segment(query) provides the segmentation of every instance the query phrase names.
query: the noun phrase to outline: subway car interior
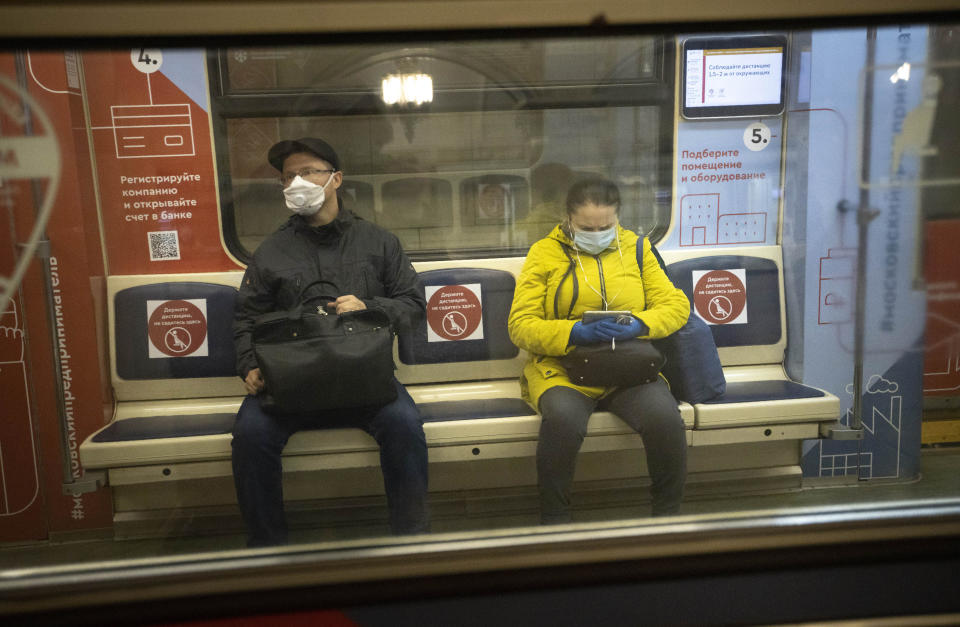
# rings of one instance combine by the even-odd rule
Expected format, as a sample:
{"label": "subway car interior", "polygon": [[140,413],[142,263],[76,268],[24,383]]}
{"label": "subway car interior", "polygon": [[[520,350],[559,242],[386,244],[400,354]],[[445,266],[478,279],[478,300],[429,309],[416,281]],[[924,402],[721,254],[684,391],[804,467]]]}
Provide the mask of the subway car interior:
{"label": "subway car interior", "polygon": [[[960,238],[960,5],[955,1],[793,6],[752,2],[677,7],[609,1],[294,2],[201,2],[151,6],[117,2],[4,3],[0,15],[0,616],[14,624],[340,625],[519,624],[960,625],[960,262],[953,247]],[[397,298],[394,287],[408,271],[421,307],[408,326],[391,318],[388,356],[422,423],[429,526],[398,536],[387,446],[371,430],[337,423],[300,427],[284,442],[277,480],[290,538],[280,546],[258,546],[239,505],[238,412],[268,397],[251,393],[241,329],[248,307],[273,318],[315,284],[275,234],[300,230],[337,253],[311,252],[321,278],[333,253],[368,310]],[[549,525],[543,507],[548,446],[534,382],[580,390],[547,349],[556,335],[529,343],[518,330],[523,306],[567,335],[576,299],[599,299],[603,310],[644,310],[608,299],[605,277],[635,278],[654,309],[665,284],[687,301],[690,313],[664,331],[654,317],[632,316],[668,358],[652,375],[681,421],[682,503],[664,516],[656,508],[662,488],[650,434],[617,413],[618,387],[606,387],[576,440],[566,521]],[[574,192],[604,185],[618,191],[612,231],[619,235],[590,253]],[[664,343],[697,323],[716,366],[684,361]],[[311,231],[290,190],[305,180],[322,214],[334,198],[334,221]],[[552,238],[567,252],[556,277],[539,266]],[[356,384],[337,364],[315,389]],[[697,386],[720,378],[708,395],[679,383],[681,367]],[[288,173],[291,154],[322,163]],[[568,274],[574,293],[565,320],[560,309]],[[334,410],[349,418],[366,407],[359,401]],[[366,229],[354,252],[344,232]],[[292,148],[273,159],[280,141],[303,139]]]}

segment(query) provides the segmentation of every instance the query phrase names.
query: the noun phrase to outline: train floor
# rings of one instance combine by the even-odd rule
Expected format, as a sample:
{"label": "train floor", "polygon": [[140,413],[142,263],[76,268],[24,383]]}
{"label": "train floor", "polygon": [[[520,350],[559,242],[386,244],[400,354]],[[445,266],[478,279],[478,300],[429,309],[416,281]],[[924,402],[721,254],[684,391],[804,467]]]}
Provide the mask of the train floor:
{"label": "train floor", "polygon": [[[683,516],[713,518],[734,512],[742,513],[850,505],[864,505],[921,499],[960,498],[960,445],[935,446],[922,449],[920,478],[906,482],[877,481],[839,484],[814,484],[786,493],[747,495],[698,495],[684,501]],[[14,545],[0,545],[0,571],[25,568],[92,563],[98,562],[230,551],[243,548],[244,540],[242,533],[223,533],[198,536],[175,536],[155,538],[121,539],[109,537],[68,538]],[[575,520],[586,525],[643,524],[647,505],[635,504],[627,507],[583,508],[576,510]],[[511,516],[492,518],[465,532],[482,536],[486,533],[523,533],[525,524],[529,533],[549,530],[536,525],[535,513],[527,511]],[[337,546],[329,531],[307,528],[295,528],[291,533],[292,543],[331,542],[327,546]],[[434,532],[465,534],[464,528],[437,521],[435,515]],[[351,544],[361,539],[368,545],[374,533],[366,533],[360,526],[346,539]],[[389,542],[389,537],[372,540]]]}

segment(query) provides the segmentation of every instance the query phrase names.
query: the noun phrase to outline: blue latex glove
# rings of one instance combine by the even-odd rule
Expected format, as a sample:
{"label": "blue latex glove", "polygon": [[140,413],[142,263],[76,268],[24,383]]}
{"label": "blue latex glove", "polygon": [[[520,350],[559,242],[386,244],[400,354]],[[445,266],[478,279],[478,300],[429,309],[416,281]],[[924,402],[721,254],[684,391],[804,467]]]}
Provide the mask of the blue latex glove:
{"label": "blue latex glove", "polygon": [[611,337],[605,337],[601,334],[599,323],[595,323],[586,325],[581,321],[577,321],[572,328],[568,343],[570,345],[586,345],[609,341]]}
{"label": "blue latex glove", "polygon": [[610,319],[603,319],[587,327],[597,327],[598,332],[602,338],[608,340],[612,339],[621,340],[631,339],[649,333],[647,325],[631,315],[629,324],[622,324]]}

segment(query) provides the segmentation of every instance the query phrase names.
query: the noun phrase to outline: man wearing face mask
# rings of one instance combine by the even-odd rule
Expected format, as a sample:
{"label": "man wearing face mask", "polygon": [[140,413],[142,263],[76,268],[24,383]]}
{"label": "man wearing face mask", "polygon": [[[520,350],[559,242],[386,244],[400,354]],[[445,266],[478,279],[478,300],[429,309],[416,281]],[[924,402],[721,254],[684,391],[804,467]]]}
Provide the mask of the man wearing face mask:
{"label": "man wearing face mask", "polygon": [[[565,220],[530,248],[517,283],[508,323],[511,340],[530,354],[519,381],[524,398],[542,416],[536,456],[542,522],[547,525],[571,521],[570,494],[577,458],[591,413],[597,408],[616,414],[640,434],[651,480],[652,514],[669,515],[679,511],[686,474],[686,433],[676,402],[663,378],[630,387],[596,387],[573,383],[560,360],[577,346],[605,344],[614,347],[618,341],[640,338],[653,339],[666,337],[684,325],[691,309],[685,294],[674,286],[659,265],[648,240],[618,225],[620,198],[617,186],[609,180],[591,179],[575,183],[568,191]],[[618,310],[630,313],[589,323],[582,319],[584,312],[595,310]]]}
{"label": "man wearing face mask", "polygon": [[[425,533],[430,528],[427,501],[427,449],[419,411],[404,387],[396,380],[398,399],[383,406],[328,412],[319,415],[275,416],[263,411],[258,395],[265,387],[250,341],[255,320],[265,313],[293,308],[304,298],[321,294],[301,294],[305,287],[321,280],[330,315],[370,308],[384,310],[397,330],[412,328],[425,314],[425,299],[412,266],[395,235],[359,217],[343,206],[337,192],[343,181],[340,161],[332,146],[319,138],[304,138],[279,142],[268,151],[268,160],[280,173],[284,202],[294,215],[258,247],[243,277],[235,309],[234,330],[238,372],[248,393],[237,415],[232,442],[233,470],[238,501],[248,532],[248,546],[286,544],[287,530],[283,507],[281,453],[289,437],[298,430],[337,427],[353,427],[365,430],[378,441],[392,531],[397,534]],[[338,294],[328,294],[331,285],[337,288]],[[330,383],[317,380],[318,387]]]}

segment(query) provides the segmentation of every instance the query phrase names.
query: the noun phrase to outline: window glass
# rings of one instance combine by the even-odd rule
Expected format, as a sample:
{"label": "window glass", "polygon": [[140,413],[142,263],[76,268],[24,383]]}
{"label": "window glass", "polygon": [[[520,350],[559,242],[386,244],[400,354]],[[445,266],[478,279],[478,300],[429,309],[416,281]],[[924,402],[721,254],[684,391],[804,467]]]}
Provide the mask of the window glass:
{"label": "window glass", "polygon": [[[341,196],[350,209],[396,233],[409,253],[446,256],[464,253],[494,255],[521,253],[560,221],[567,188],[579,179],[609,177],[621,185],[623,225],[656,238],[669,226],[669,152],[673,99],[669,78],[672,58],[660,37],[623,38],[550,40],[527,42],[468,42],[411,48],[367,45],[299,48],[230,48],[217,53],[223,80],[214,90],[224,133],[216,138],[229,155],[229,169],[221,174],[225,212],[232,212],[241,255],[250,253],[287,216],[273,170],[264,159],[269,146],[281,139],[311,136],[324,138],[338,150],[346,177]],[[430,77],[429,103],[389,104],[383,85],[388,76],[419,75]]]}
{"label": "window glass", "polygon": [[[0,213],[0,270],[13,304],[0,311],[0,387],[3,391],[0,569],[245,549],[247,540],[236,497],[232,441],[238,407],[249,398],[236,375],[233,306],[251,253],[290,216],[266,151],[281,138],[322,137],[337,148],[345,175],[339,193],[346,207],[397,236],[414,261],[427,303],[425,320],[397,335],[395,373],[419,406],[428,449],[432,533],[525,542],[557,531],[543,519],[539,470],[564,454],[570,461],[572,520],[593,532],[605,526],[697,534],[699,526],[651,517],[651,466],[680,455],[654,457],[643,413],[611,412],[606,402],[553,449],[540,437],[545,420],[521,394],[533,376],[556,380],[571,336],[546,329],[543,356],[517,344],[507,325],[527,249],[561,220],[569,187],[594,177],[613,180],[621,196],[621,224],[654,240],[719,349],[727,387],[723,398],[676,403],[684,428],[669,450],[685,454],[681,514],[724,524],[757,511],[783,527],[779,514],[826,507],[831,514],[888,501],[960,498],[960,366],[960,269],[954,250],[959,236],[960,30],[953,24],[863,24],[752,33],[544,34],[390,44],[388,35],[355,44],[204,47],[205,41],[152,50],[112,44],[85,50],[0,50]],[[283,490],[293,543],[330,547],[400,544],[428,548],[436,536],[393,538],[378,442],[361,429],[306,429],[284,440]],[[675,108],[681,72],[676,56],[686,38],[725,39],[730,51],[753,33],[785,40],[782,114],[685,118]],[[766,70],[763,60],[731,60],[708,71],[747,73],[714,83],[718,92]],[[346,260],[359,286],[378,286],[381,266],[376,253]],[[610,283],[578,282],[579,298],[601,297],[633,260],[621,258]],[[291,299],[305,272],[281,261],[273,265]],[[569,273],[585,277],[594,267],[585,255]],[[110,539],[81,549],[72,538]],[[23,258],[30,270],[7,282]],[[677,298],[673,321],[689,308]],[[533,306],[557,304],[556,291]]]}
{"label": "window glass", "polygon": [[255,93],[263,91],[365,91],[378,86],[384,74],[412,68],[430,72],[445,89],[478,90],[477,96],[482,98],[484,89],[507,87],[521,89],[544,87],[629,83],[657,80],[660,75],[654,38],[624,38],[618,39],[585,37],[574,39],[530,39],[515,41],[478,41],[411,46],[383,45],[335,45],[312,47],[231,48],[223,51],[227,74],[226,93]]}

